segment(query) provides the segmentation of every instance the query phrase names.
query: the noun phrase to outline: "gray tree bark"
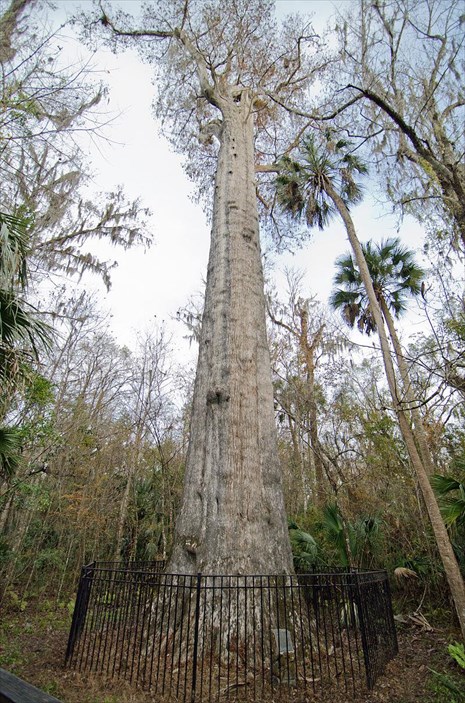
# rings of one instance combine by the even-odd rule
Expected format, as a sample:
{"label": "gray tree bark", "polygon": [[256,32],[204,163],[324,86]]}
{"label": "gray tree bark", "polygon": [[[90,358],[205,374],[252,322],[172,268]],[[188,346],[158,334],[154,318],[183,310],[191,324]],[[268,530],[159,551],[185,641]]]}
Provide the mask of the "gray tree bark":
{"label": "gray tree bark", "polygon": [[293,572],[278,458],[269,352],[266,333],[264,292],[255,187],[252,97],[248,91],[222,84],[215,92],[214,99],[223,116],[214,199],[210,254],[207,277],[205,307],[202,325],[182,507],[177,522],[173,553],[167,568],[169,572],[185,573],[254,574],[279,574]]}

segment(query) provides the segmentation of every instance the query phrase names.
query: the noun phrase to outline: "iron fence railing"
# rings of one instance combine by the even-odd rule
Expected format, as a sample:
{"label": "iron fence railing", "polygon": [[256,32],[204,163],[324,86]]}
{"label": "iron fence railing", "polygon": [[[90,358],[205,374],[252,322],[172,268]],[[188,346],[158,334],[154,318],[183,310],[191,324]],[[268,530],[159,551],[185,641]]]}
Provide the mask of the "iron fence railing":
{"label": "iron fence railing", "polygon": [[82,570],[66,656],[67,663],[74,668],[129,679],[158,694],[181,701],[272,700],[279,690],[279,700],[297,690],[311,693],[314,701],[320,692],[342,690],[349,696],[366,687],[371,688],[389,660],[398,652],[388,580],[385,571],[361,572],[314,573],[295,576],[226,576],[165,574],[161,562],[119,564],[106,562],[89,564]]}

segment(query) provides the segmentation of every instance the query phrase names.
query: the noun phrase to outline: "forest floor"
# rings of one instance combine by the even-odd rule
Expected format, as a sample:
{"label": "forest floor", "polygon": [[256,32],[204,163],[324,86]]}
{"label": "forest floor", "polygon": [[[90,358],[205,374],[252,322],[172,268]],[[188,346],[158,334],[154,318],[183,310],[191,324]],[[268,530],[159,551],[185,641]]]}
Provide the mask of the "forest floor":
{"label": "forest floor", "polygon": [[[157,703],[161,699],[153,694],[141,692],[121,681],[105,681],[94,676],[86,675],[64,668],[63,661],[71,618],[72,603],[57,603],[53,600],[43,599],[39,602],[21,602],[11,603],[1,612],[0,627],[0,667],[17,675],[66,703]],[[406,618],[407,622],[398,624],[399,655],[388,664],[385,674],[379,678],[373,691],[362,693],[355,697],[344,694],[334,694],[324,699],[336,703],[459,703],[465,700],[465,694],[453,693],[448,687],[449,683],[464,689],[463,673],[447,652],[447,644],[459,638],[459,634],[436,623],[430,617],[431,630]],[[320,699],[296,694],[293,698],[294,703],[303,703]],[[273,696],[273,702],[278,703],[286,699]]]}

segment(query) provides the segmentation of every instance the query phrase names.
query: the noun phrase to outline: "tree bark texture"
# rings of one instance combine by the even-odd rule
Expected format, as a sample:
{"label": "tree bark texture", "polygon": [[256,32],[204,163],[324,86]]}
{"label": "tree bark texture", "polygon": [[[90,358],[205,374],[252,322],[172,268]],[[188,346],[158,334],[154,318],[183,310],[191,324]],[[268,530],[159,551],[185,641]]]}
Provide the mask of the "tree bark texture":
{"label": "tree bark texture", "polygon": [[215,103],[222,111],[222,126],[214,198],[210,255],[207,276],[206,294],[194,395],[190,439],[186,469],[182,507],[177,521],[173,552],[167,570],[174,573],[265,574],[291,573],[292,563],[278,458],[269,352],[266,334],[265,305],[255,186],[252,99],[248,91],[223,85],[220,91],[215,89]]}

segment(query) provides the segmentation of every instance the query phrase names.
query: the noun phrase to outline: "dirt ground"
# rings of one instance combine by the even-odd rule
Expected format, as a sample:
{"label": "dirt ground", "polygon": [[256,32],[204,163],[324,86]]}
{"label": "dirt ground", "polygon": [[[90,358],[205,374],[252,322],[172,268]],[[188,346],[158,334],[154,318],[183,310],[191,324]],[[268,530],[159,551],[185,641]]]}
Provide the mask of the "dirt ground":
{"label": "dirt ground", "polygon": [[[70,622],[70,606],[46,601],[41,603],[18,604],[5,608],[0,618],[0,667],[8,670],[67,703],[162,703],[159,696],[138,690],[121,681],[106,681],[97,677],[83,674],[64,668],[63,662]],[[304,703],[323,700],[335,703],[460,703],[465,700],[465,693],[452,692],[450,686],[465,689],[463,672],[447,653],[447,643],[459,639],[459,633],[434,624],[431,630],[411,621],[398,625],[399,655],[388,664],[385,674],[378,679],[374,690],[354,696],[330,693],[322,698],[297,693],[291,697],[294,703]],[[288,696],[275,695],[267,703],[284,703]]]}

